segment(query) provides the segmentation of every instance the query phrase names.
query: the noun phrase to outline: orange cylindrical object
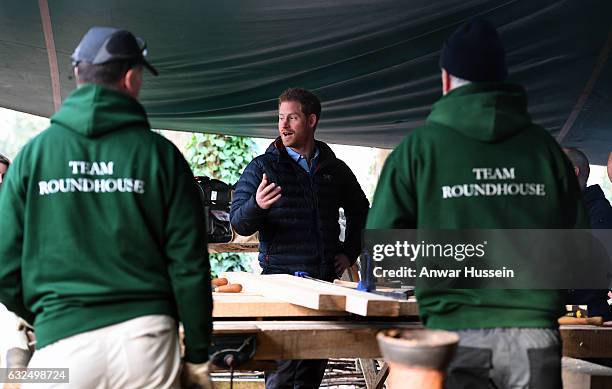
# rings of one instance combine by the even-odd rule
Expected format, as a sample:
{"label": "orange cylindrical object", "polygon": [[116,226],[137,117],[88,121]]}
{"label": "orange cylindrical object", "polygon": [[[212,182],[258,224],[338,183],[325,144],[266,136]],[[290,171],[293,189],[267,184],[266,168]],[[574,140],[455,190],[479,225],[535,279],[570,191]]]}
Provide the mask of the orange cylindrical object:
{"label": "orange cylindrical object", "polygon": [[242,291],[242,285],[240,284],[232,284],[228,285],[225,285],[214,288],[214,292],[223,293],[238,293]]}
{"label": "orange cylindrical object", "polygon": [[228,284],[228,280],[225,278],[213,278],[211,282],[212,285],[216,287],[222,286]]}

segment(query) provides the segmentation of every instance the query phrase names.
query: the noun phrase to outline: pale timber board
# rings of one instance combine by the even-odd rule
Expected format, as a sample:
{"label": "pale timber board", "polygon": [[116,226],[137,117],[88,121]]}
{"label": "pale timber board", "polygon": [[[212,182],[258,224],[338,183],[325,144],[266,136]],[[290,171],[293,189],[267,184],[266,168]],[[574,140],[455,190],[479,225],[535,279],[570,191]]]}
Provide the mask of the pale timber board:
{"label": "pale timber board", "polygon": [[[418,308],[414,296],[406,300],[401,300],[366,292],[359,291],[329,283],[282,274],[272,275],[256,275],[248,273],[235,272],[222,274],[230,279],[230,282],[241,282],[246,291],[253,291],[269,297],[279,299],[312,308],[315,302],[310,301],[303,302],[307,294],[313,295],[330,294],[346,297],[346,301],[343,309],[349,312],[363,316],[395,317],[400,316],[418,316]],[[280,296],[275,291],[285,286],[286,296]],[[327,308],[331,310],[339,310],[339,304],[334,308]],[[271,282],[265,286],[264,282]]]}
{"label": "pale timber board", "polygon": [[241,293],[213,293],[213,317],[217,318],[232,317],[303,317],[326,316],[346,316],[348,312],[344,311],[316,310],[289,303],[281,300],[268,298],[261,295]]}
{"label": "pale timber board", "polygon": [[326,282],[321,282],[309,279],[280,274],[269,276],[274,278],[298,285],[301,287],[306,287],[321,291],[338,293],[346,296],[346,311],[363,316],[378,316],[397,317],[400,313],[400,304],[398,300],[388,297],[366,292],[359,291]]}
{"label": "pale timber board", "polygon": [[298,287],[295,283],[276,278],[271,278],[273,275],[256,275],[244,272],[229,272],[221,274],[221,277],[225,277],[232,283],[238,283],[242,284],[244,292],[257,293],[269,298],[278,299],[294,304],[313,309],[340,311],[344,311],[346,304],[346,296],[332,291],[326,292],[314,288],[304,287]]}
{"label": "pale timber board", "polygon": [[259,243],[208,243],[208,252],[211,253],[237,252],[259,252]]}

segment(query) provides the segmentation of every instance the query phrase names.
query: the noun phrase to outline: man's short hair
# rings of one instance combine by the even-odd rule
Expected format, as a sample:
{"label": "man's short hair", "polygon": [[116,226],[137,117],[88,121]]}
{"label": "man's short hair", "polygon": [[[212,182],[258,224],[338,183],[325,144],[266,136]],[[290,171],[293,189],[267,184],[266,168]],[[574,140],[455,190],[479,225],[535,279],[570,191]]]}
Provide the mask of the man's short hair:
{"label": "man's short hair", "polygon": [[279,107],[282,102],[290,101],[294,101],[299,103],[301,108],[302,113],[308,117],[311,114],[315,114],[317,121],[317,125],[319,120],[321,111],[321,103],[318,97],[313,93],[305,89],[299,88],[289,88],[282,93],[279,97],[278,103]]}
{"label": "man's short hair", "polygon": [[572,147],[566,147],[568,148],[563,148],[563,150],[574,167],[578,168],[578,179],[579,183],[582,188],[586,187],[590,171],[589,161],[586,155],[580,150],[576,148]]}
{"label": "man's short hair", "polygon": [[6,165],[7,167],[10,166],[10,161],[7,157],[0,153],[0,163]]}
{"label": "man's short hair", "polygon": [[92,83],[101,85],[112,88],[119,82],[130,68],[142,65],[135,65],[129,62],[121,61],[116,61],[108,63],[96,65],[86,62],[81,62],[76,65],[78,69],[78,78],[77,82],[80,84],[85,83]]}

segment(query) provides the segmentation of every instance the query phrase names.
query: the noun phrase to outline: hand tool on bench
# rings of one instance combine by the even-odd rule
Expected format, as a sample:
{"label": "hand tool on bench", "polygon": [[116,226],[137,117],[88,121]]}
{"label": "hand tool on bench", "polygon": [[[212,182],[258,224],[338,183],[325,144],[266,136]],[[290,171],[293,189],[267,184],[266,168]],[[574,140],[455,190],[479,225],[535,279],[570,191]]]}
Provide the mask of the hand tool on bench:
{"label": "hand tool on bench", "polygon": [[409,289],[402,291],[378,291],[377,289],[376,280],[373,274],[372,259],[367,250],[363,250],[361,256],[360,265],[360,280],[357,285],[357,290],[373,293],[397,299],[407,299],[414,291]]}
{"label": "hand tool on bench", "polygon": [[230,383],[229,387],[233,389],[234,370],[252,359],[255,354],[257,345],[256,336],[247,334],[248,335],[213,335],[209,351],[209,359],[213,366],[218,369],[230,369]]}
{"label": "hand tool on bench", "polygon": [[[385,284],[380,284],[376,283],[376,292],[383,292],[381,293],[389,292],[393,292],[402,293],[409,297],[410,296],[414,295],[414,287],[407,286],[401,287],[396,287],[395,284],[383,283]],[[332,282],[336,285],[341,286],[352,289],[357,289],[358,285],[358,282],[352,281],[348,281],[336,279]]]}
{"label": "hand tool on bench", "polygon": [[[374,284],[373,289],[369,290],[365,290],[357,288],[358,290],[375,294],[396,299],[405,300],[408,298],[410,291],[380,291],[376,290]],[[304,278],[323,283],[330,284],[339,286],[338,284],[333,283],[310,277],[309,273],[304,271],[298,271],[294,273],[294,276]],[[340,284],[340,286],[344,286]]]}

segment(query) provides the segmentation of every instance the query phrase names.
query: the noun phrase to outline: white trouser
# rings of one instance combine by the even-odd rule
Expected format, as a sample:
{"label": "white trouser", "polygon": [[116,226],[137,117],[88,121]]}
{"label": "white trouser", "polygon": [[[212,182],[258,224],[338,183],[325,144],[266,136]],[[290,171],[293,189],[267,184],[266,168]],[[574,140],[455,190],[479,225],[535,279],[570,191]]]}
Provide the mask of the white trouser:
{"label": "white trouser", "polygon": [[28,350],[28,340],[25,331],[19,331],[17,330],[19,319],[15,314],[7,310],[3,304],[0,304],[0,367],[5,368],[6,367],[6,356],[8,349],[17,348]]}
{"label": "white trouser", "polygon": [[28,366],[30,368],[69,368],[69,383],[23,384],[22,389],[31,388],[111,389],[118,388],[180,388],[179,372],[180,368],[180,358],[177,331],[174,319],[164,315],[151,315],[141,317],[98,329],[75,335],[58,341],[36,351]]}

